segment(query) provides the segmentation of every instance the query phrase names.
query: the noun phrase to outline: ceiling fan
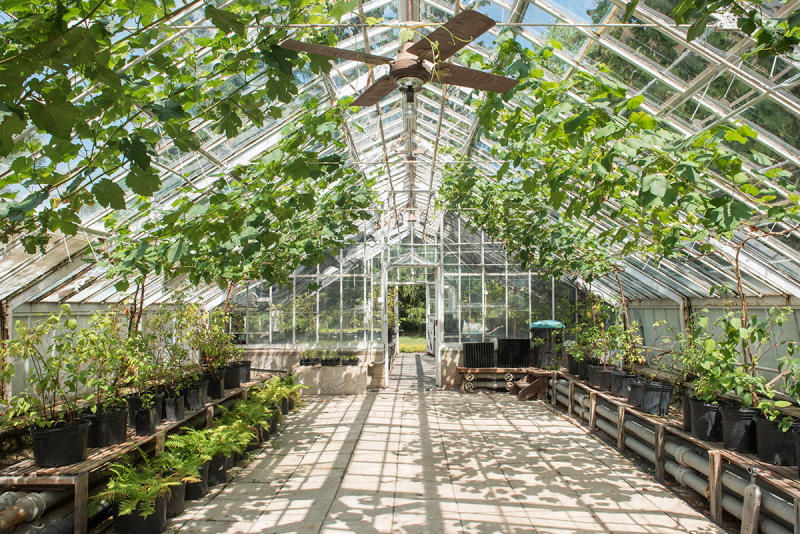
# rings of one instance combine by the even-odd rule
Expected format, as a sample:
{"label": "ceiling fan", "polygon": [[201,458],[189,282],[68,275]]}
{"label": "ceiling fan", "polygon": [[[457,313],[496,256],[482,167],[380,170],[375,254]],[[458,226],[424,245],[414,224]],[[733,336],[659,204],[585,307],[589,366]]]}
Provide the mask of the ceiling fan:
{"label": "ceiling fan", "polygon": [[474,10],[464,10],[423,39],[415,43],[409,41],[403,44],[402,50],[394,59],[290,39],[281,42],[280,47],[340,59],[352,60],[374,65],[389,65],[389,73],[377,79],[353,102],[353,106],[366,106],[376,104],[396,88],[405,93],[408,101],[413,102],[414,92],[430,81],[501,93],[507,92],[517,84],[517,80],[443,62],[496,24],[494,20]]}

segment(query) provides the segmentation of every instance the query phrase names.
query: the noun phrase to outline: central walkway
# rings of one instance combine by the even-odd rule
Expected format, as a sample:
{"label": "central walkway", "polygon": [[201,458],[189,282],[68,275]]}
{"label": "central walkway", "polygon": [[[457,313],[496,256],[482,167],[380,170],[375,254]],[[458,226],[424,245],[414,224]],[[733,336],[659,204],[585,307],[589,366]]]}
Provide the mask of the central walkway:
{"label": "central walkway", "polygon": [[172,523],[172,531],[186,533],[350,533],[429,533],[452,532],[481,533],[567,533],[574,532],[655,533],[720,533],[724,532],[614,450],[600,443],[541,402],[520,402],[508,394],[464,394],[436,389],[433,382],[433,359],[427,355],[401,355],[395,364],[390,389],[360,397],[320,397],[308,399],[306,408],[288,418],[288,423],[271,448],[264,449],[224,487],[214,488],[206,500],[190,503],[188,511]]}

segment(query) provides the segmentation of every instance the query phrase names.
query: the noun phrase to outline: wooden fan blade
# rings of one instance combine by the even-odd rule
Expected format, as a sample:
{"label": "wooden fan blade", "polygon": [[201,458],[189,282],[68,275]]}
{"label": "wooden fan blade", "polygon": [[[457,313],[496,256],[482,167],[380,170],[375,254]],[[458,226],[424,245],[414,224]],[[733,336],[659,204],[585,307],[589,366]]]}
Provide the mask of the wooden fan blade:
{"label": "wooden fan blade", "polygon": [[396,88],[396,83],[392,80],[390,76],[386,75],[378,79],[363,92],[351,105],[354,106],[367,106],[376,104],[383,98]]}
{"label": "wooden fan blade", "polygon": [[433,75],[432,81],[447,84],[501,93],[504,93],[512,89],[519,81],[514,79],[463,67],[448,63],[438,65]]}
{"label": "wooden fan blade", "polygon": [[[496,22],[487,16],[473,10],[464,10],[457,15],[443,26],[437,29],[425,38],[411,46],[407,51],[417,55],[420,59],[441,61],[450,57],[496,24]],[[434,52],[432,43],[436,43],[436,51]]]}
{"label": "wooden fan blade", "polygon": [[315,54],[340,59],[351,60],[374,65],[390,64],[392,59],[370,54],[363,53],[345,49],[341,49],[312,43],[303,42],[291,39],[286,39],[278,45],[283,48]]}

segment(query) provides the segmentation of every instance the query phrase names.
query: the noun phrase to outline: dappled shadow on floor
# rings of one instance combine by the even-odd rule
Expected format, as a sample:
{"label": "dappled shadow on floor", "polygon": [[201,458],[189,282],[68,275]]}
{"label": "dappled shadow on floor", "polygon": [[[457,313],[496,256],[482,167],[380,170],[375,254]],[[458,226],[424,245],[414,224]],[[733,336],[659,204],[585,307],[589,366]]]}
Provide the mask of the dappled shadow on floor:
{"label": "dappled shadow on floor", "polygon": [[723,532],[611,448],[600,443],[540,402],[521,402],[506,394],[462,394],[435,388],[432,356],[403,354],[395,361],[389,389],[356,397],[320,397],[310,400],[306,409],[290,417],[286,429],[269,448],[260,452],[223,488],[218,488],[206,500],[193,504],[187,514],[173,523],[173,529],[182,532],[436,533],[441,532],[490,533],[588,533]]}

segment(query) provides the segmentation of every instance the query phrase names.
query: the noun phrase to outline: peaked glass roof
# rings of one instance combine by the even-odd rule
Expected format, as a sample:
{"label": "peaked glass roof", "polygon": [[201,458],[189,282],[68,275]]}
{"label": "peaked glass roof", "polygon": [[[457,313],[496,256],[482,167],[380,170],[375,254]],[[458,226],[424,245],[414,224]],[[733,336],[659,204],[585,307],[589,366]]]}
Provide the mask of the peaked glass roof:
{"label": "peaked glass roof", "polygon": [[[626,0],[516,0],[480,0],[464,3],[441,0],[379,0],[359,3],[359,11],[382,22],[364,26],[354,14],[344,15],[342,24],[331,28],[339,37],[338,47],[392,57],[399,51],[401,22],[409,20],[431,24],[419,30],[428,33],[463,9],[475,9],[496,20],[499,24],[467,47],[491,60],[495,38],[506,28],[514,28],[521,43],[534,49],[555,38],[564,46],[554,51],[556,62],[546,76],[562,80],[580,71],[595,72],[604,64],[632,96],[644,95],[644,108],[686,137],[720,123],[739,121],[757,131],[756,149],[770,157],[771,161],[745,161],[750,169],[782,168],[791,174],[784,180],[796,186],[800,178],[800,65],[784,57],[764,59],[743,56],[755,43],[722,18],[711,23],[701,37],[687,43],[685,26],[676,26],[669,15],[677,0],[641,0],[631,21],[623,24]],[[428,83],[417,96],[416,114],[411,114],[401,92],[395,90],[378,105],[351,111],[342,135],[348,146],[347,163],[376,181],[381,203],[361,231],[396,241],[401,235],[396,226],[413,212],[424,235],[438,231],[441,215],[435,208],[436,193],[441,184],[441,168],[458,153],[466,155],[474,166],[492,175],[502,163],[492,159],[490,146],[482,143],[468,88]],[[212,132],[209,123],[194,124],[203,148],[189,153],[181,152],[164,136],[153,163],[162,173],[163,186],[154,199],[166,206],[175,199],[177,186],[190,182],[202,188],[235,166],[258,158],[280,138],[280,130],[300,114],[303,100],[314,96],[324,107],[342,97],[359,95],[371,80],[381,75],[380,68],[345,60],[335,61],[329,74],[318,76],[299,71],[302,98],[286,105],[281,120],[266,116],[262,127],[249,124],[233,139]],[[104,208],[85,208],[80,230],[75,237],[55,236],[45,254],[27,255],[16,240],[0,249],[0,299],[41,302],[53,301],[102,302],[121,299],[101,269],[78,259],[93,256],[108,238],[103,227]],[[681,257],[656,264],[645,258],[629,257],[620,278],[630,299],[707,297],[711,287],[734,278],[725,258],[698,254],[688,248]],[[788,295],[800,298],[800,242],[795,234],[746,244],[742,258],[746,292],[754,296]],[[198,2],[173,21],[168,43],[192,35],[212,35],[217,29],[203,16],[204,3]],[[148,303],[165,302],[182,283],[154,278],[148,281]],[[766,2],[763,9],[778,16],[797,9],[800,0]],[[220,289],[199,287],[196,298],[211,305],[225,298]],[[612,227],[617,223],[601,211],[593,219],[598,228]],[[599,286],[614,294],[617,280],[600,280]],[[250,79],[243,91],[251,90],[264,80]],[[0,174],[9,172],[9,162],[0,160]],[[726,243],[717,243],[717,248],[725,252]],[[720,194],[735,194],[723,188]]]}

